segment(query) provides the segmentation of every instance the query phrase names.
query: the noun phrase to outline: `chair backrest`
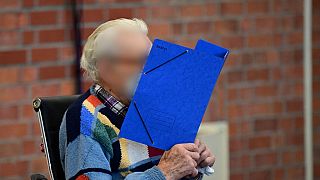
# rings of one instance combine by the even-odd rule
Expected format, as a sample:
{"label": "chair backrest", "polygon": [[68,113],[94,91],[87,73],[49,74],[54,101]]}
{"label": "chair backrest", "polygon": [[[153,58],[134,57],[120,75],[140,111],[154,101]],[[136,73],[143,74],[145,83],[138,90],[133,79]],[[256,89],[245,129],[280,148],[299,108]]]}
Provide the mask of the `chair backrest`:
{"label": "chair backrest", "polygon": [[33,102],[33,107],[36,112],[38,116],[42,138],[43,143],[48,165],[49,172],[51,179],[64,180],[65,178],[64,172],[61,165],[60,161],[59,148],[59,131],[62,120],[64,113],[67,109],[80,95],[74,95],[72,96],[68,96],[46,97],[36,98]]}

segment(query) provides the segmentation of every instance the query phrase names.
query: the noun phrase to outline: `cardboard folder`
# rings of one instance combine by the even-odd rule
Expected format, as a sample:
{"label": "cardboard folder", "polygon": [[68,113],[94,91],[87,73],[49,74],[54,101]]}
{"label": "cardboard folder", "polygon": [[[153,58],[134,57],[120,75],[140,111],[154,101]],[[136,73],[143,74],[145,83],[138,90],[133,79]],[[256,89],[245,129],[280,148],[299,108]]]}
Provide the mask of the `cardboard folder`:
{"label": "cardboard folder", "polygon": [[165,150],[170,149],[173,145],[181,143],[190,143],[194,141],[214,87],[229,51],[221,47],[215,45],[203,40],[199,40],[195,50],[158,39],[157,38],[154,42],[146,63],[143,69],[142,74],[135,93],[131,102],[119,134],[120,138],[125,138],[154,147]]}

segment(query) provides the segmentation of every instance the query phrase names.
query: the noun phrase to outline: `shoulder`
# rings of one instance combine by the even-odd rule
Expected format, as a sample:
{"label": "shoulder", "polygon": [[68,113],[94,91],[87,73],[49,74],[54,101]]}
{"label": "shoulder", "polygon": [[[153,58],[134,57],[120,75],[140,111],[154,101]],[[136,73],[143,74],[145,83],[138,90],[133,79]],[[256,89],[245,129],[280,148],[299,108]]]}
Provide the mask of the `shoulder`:
{"label": "shoulder", "polygon": [[65,129],[67,136],[67,141],[70,142],[74,140],[80,133],[80,132],[81,112],[83,104],[83,103],[91,94],[89,90],[87,90],[87,91],[78,97],[67,109],[64,115],[63,119],[63,123],[65,123]]}
{"label": "shoulder", "polygon": [[113,157],[112,146],[112,140],[116,139],[117,133],[111,127],[107,126],[109,119],[99,111],[105,107],[101,101],[94,95],[89,90],[76,100],[73,104],[69,106],[64,116],[67,138],[67,144],[76,140],[79,136],[85,137],[97,142]]}

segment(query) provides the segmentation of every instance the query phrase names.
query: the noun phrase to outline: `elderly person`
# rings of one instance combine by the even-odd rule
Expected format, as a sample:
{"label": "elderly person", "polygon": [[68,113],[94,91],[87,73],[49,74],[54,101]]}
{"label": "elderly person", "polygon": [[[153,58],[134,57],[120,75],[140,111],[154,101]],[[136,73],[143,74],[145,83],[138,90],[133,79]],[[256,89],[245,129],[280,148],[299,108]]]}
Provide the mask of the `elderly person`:
{"label": "elderly person", "polygon": [[106,22],[99,26],[89,37],[84,47],[83,54],[81,60],[81,67],[93,81],[92,86],[73,103],[67,110],[64,115],[60,130],[59,140],[60,156],[62,166],[65,172],[66,179],[125,179],[130,180],[149,179],[153,180],[167,179],[171,180],[185,178],[198,179],[202,179],[202,174],[198,172],[197,168],[201,167],[212,166],[215,160],[214,157],[206,145],[197,140],[193,143],[179,144],[174,146],[169,150],[165,152],[161,150],[122,138],[117,138],[131,99],[141,70],[152,45],[147,35],[148,30],[146,25],[142,20],[136,19],[126,19],[122,18]]}

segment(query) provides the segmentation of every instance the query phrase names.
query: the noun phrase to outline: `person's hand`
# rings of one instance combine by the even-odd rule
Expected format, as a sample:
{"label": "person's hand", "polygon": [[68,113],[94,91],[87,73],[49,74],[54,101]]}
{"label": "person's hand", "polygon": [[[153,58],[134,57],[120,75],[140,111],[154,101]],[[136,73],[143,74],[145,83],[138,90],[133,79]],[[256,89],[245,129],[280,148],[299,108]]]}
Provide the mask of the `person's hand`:
{"label": "person's hand", "polygon": [[211,168],[215,162],[215,157],[211,152],[209,148],[202,142],[198,139],[196,139],[194,144],[198,147],[199,151],[200,157],[197,162],[198,167],[205,167],[210,166]]}
{"label": "person's hand", "polygon": [[173,180],[180,179],[186,176],[190,176],[195,177],[198,173],[197,166],[197,162],[200,158],[198,146],[193,143],[186,143],[184,144],[178,144],[172,147],[170,150],[165,152],[161,158],[159,164],[157,165],[158,167],[162,172],[165,176],[167,180]]}

